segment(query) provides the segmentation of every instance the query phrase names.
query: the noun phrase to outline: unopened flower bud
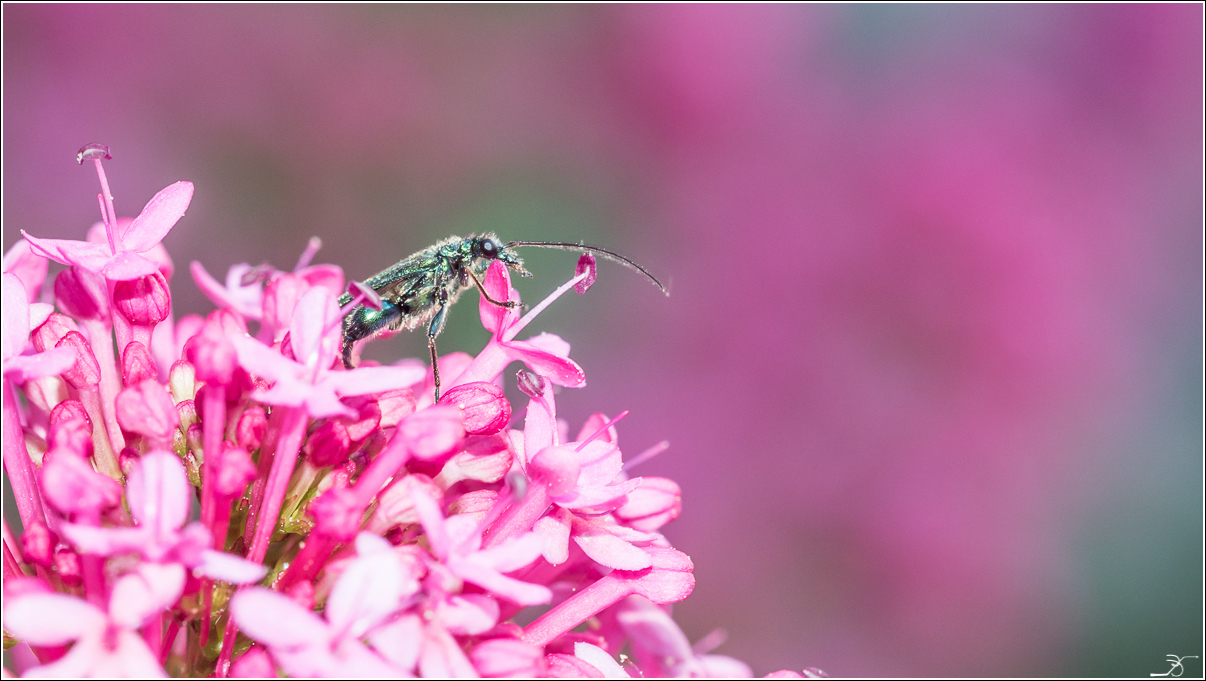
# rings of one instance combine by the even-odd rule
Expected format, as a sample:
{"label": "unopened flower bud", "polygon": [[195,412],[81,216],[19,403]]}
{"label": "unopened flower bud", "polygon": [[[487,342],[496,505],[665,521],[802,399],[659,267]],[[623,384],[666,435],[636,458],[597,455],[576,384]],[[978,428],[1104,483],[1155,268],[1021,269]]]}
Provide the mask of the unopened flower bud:
{"label": "unopened flower bud", "polygon": [[216,490],[220,497],[229,498],[241,494],[248,483],[255,477],[257,470],[248,452],[240,447],[224,446],[220,458],[217,462]]}
{"label": "unopened flower bud", "polygon": [[54,408],[50,416],[50,426],[48,434],[48,444],[51,449],[65,449],[81,457],[86,458],[91,455],[93,426],[83,404],[76,400],[66,400]]}
{"label": "unopened flower bud", "polygon": [[91,464],[74,456],[48,457],[41,470],[41,478],[45,499],[56,509],[65,514],[82,514],[86,516],[95,516],[105,509],[115,506],[120,500],[123,490],[121,484],[109,477],[94,470]]}
{"label": "unopened flower bud", "polygon": [[43,567],[50,567],[54,561],[54,550],[58,540],[46,525],[38,521],[34,521],[25,527],[21,539],[21,548],[27,560]]}
{"label": "unopened flower bud", "polygon": [[77,267],[71,267],[60,272],[55,279],[54,286],[55,302],[57,307],[75,319],[108,321],[109,317],[109,295],[104,281],[99,275]]}
{"label": "unopened flower bud", "polygon": [[180,422],[180,428],[185,431],[200,421],[196,408],[195,400],[190,399],[179,402],[176,407]]}
{"label": "unopened flower bud", "polygon": [[132,386],[145,380],[158,378],[158,370],[147,348],[140,341],[131,341],[125,347],[122,358],[122,380],[124,386]]}
{"label": "unopened flower bud", "polygon": [[124,475],[129,476],[133,471],[135,467],[141,459],[139,452],[132,447],[126,446],[120,453],[118,459],[120,468]]}
{"label": "unopened flower bud", "polygon": [[138,433],[155,440],[170,442],[173,430],[180,424],[179,414],[169,395],[159,383],[153,379],[147,379],[136,385],[125,388],[118,395],[116,402],[117,419],[122,428],[128,431]]}
{"label": "unopened flower bud", "polygon": [[153,326],[163,321],[170,313],[171,298],[166,279],[161,272],[157,271],[152,274],[132,280],[114,282],[113,301],[115,309],[133,325],[144,326]]}
{"label": "unopened flower bud", "polygon": [[395,437],[403,437],[412,455],[419,459],[426,460],[437,459],[453,453],[459,449],[464,439],[463,416],[459,407],[436,405],[410,415],[400,423]]}
{"label": "unopened flower bud", "polygon": [[319,426],[310,436],[305,445],[305,452],[310,463],[317,468],[337,465],[346,460],[349,452],[350,440],[347,427],[335,420],[330,420]]}
{"label": "unopened flower bud", "polygon": [[355,396],[342,398],[341,403],[357,412],[357,417],[341,417],[337,420],[346,426],[352,449],[354,449],[379,428],[382,415],[381,409],[376,400],[370,396]]}
{"label": "unopened flower bud", "polygon": [[236,427],[236,440],[239,446],[248,451],[254,451],[260,448],[267,426],[267,412],[261,405],[252,404],[243,411],[238,420]]}
{"label": "unopened flower bud", "polygon": [[79,328],[74,320],[60,313],[52,313],[47,318],[31,335],[32,343],[37,351],[42,352],[57,346],[59,341],[72,331],[79,332]]}
{"label": "unopened flower bud", "polygon": [[643,476],[639,487],[628,493],[625,503],[614,512],[616,517],[625,524],[634,529],[645,532],[653,532],[678,516],[682,507],[681,490],[677,483],[667,478]]}
{"label": "unopened flower bud", "polygon": [[60,578],[65,585],[74,587],[82,584],[81,562],[78,554],[66,547],[61,547],[55,552],[54,559],[54,564]]}
{"label": "unopened flower bud", "polygon": [[[350,540],[358,531],[364,511],[364,505],[359,500],[359,495],[349,488],[332,487],[310,503],[307,510],[315,519],[315,532],[343,541]],[[318,540],[315,536],[310,541]]]}
{"label": "unopened flower bud", "polygon": [[236,351],[218,319],[208,319],[200,331],[185,344],[184,355],[195,368],[197,378],[203,382],[224,385],[231,383],[238,365]]}
{"label": "unopened flower bud", "polygon": [[73,387],[78,390],[91,388],[97,386],[100,381],[100,367],[87,340],[77,331],[70,331],[54,347],[68,347],[76,353],[76,363],[72,368],[62,374],[63,378]]}
{"label": "unopened flower bud", "polygon": [[473,382],[454,387],[441,396],[441,403],[460,407],[464,413],[464,429],[469,434],[493,434],[502,430],[510,421],[512,413],[511,407],[502,390],[492,383],[484,382]]}

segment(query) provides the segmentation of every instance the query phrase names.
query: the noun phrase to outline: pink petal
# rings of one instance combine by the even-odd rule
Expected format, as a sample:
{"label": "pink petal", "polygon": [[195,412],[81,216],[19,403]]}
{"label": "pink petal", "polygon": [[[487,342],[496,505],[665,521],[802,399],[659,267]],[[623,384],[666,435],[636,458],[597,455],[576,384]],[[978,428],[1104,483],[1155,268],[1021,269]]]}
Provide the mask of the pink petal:
{"label": "pink petal", "polygon": [[552,600],[552,591],[547,587],[518,580],[503,575],[491,568],[471,563],[458,563],[453,571],[465,580],[521,605],[538,605],[548,603]]}
{"label": "pink petal", "polygon": [[96,471],[90,464],[75,456],[47,457],[41,470],[41,485],[46,499],[55,509],[67,514],[80,512],[91,514],[116,505],[121,499],[122,488],[118,482]]}
{"label": "pink petal", "polygon": [[338,308],[334,296],[326,288],[314,287],[307,291],[298,302],[293,312],[289,327],[291,344],[294,356],[298,362],[308,367],[326,371],[335,356],[336,350],[340,345],[341,327],[338,321]]}
{"label": "pink petal", "polygon": [[627,599],[615,617],[625,633],[633,639],[633,646],[639,647],[660,658],[668,658],[678,660],[685,660],[695,657],[694,652],[688,639],[670,615],[661,608],[638,596],[632,596]]}
{"label": "pink petal", "polygon": [[329,290],[336,298],[344,293],[345,285],[345,278],[342,269],[338,266],[330,264],[319,264],[304,269],[297,273],[312,286],[320,286]]}
{"label": "pink petal", "polygon": [[425,628],[422,648],[419,663],[420,676],[430,678],[470,678],[478,676],[467,656],[454,638],[438,624],[432,624]]}
{"label": "pink petal", "polygon": [[326,645],[329,637],[326,623],[311,611],[304,609],[286,595],[261,587],[251,587],[240,590],[231,600],[231,610],[238,626],[249,636],[273,649],[280,648],[287,650]]}
{"label": "pink petal", "polygon": [[585,486],[603,486],[614,482],[622,469],[622,457],[617,447],[612,443],[597,439],[581,447],[580,458],[582,465],[582,470],[579,480],[579,484]]}
{"label": "pink petal", "polygon": [[511,572],[527,566],[541,556],[543,545],[543,539],[532,531],[507,540],[497,546],[475,552],[468,557],[469,561],[475,564],[484,565],[503,573]]}
{"label": "pink petal", "polygon": [[156,564],[143,562],[133,571],[119,579],[114,586],[109,601],[109,614],[114,622],[127,628],[134,629],[141,627],[148,618],[169,608],[178,601],[185,585],[185,570],[178,564]]}
{"label": "pink petal", "polygon": [[45,352],[31,355],[22,355],[6,360],[4,364],[4,374],[19,385],[31,380],[49,376],[57,376],[70,369],[76,363],[76,355],[70,348],[54,348]]}
{"label": "pink petal", "polygon": [[4,607],[4,628],[16,638],[34,645],[44,646],[63,645],[89,634],[102,632],[107,622],[106,615],[94,606],[80,599],[57,593],[34,593],[6,600]]}
{"label": "pink petal", "polygon": [[[249,373],[278,382],[287,381],[292,383],[297,381],[302,368],[298,363],[284,357],[277,352],[252,338],[240,335],[232,335],[228,338],[234,346],[240,363]],[[291,407],[301,403],[302,397],[296,395]]]}
{"label": "pink petal", "polygon": [[22,229],[22,234],[30,244],[33,252],[37,254],[64,265],[77,265],[90,271],[99,273],[113,256],[107,245],[97,244],[73,240],[47,239],[40,239],[27,234]]}
{"label": "pink petal", "polygon": [[[503,301],[508,300],[511,290],[509,271],[505,264],[496,260],[488,269],[482,285],[494,300]],[[487,301],[485,297],[481,297],[479,303],[479,311],[483,328],[497,334],[508,314],[518,317],[517,311],[498,306]]]}
{"label": "pink petal", "polygon": [[439,605],[436,616],[451,634],[466,636],[473,636],[485,633],[497,624],[500,613],[499,604],[492,598],[482,594],[465,594],[463,595],[453,595]]}
{"label": "pink petal", "polygon": [[576,656],[559,653],[545,655],[545,670],[544,675],[550,678],[604,678],[603,673],[593,666]]}
{"label": "pink petal", "polygon": [[629,493],[624,504],[615,511],[616,517],[638,530],[649,532],[655,531],[678,516],[682,507],[681,490],[675,482],[665,478],[644,476],[639,487]]}
{"label": "pink petal", "polygon": [[269,654],[262,645],[256,644],[234,662],[230,671],[230,678],[270,678],[276,676],[276,670]]}
{"label": "pink petal", "polygon": [[169,394],[155,378],[148,378],[135,385],[131,385],[120,392],[116,400],[116,409],[118,421],[122,428],[128,431],[147,436],[153,440],[170,442],[173,433],[180,424],[179,414]]}
{"label": "pink petal", "polygon": [[620,570],[634,571],[650,567],[653,561],[645,551],[613,535],[594,526],[581,522],[575,517],[573,539],[588,557],[605,566]]}
{"label": "pink petal", "polygon": [[46,258],[33,252],[29,242],[23,239],[17,241],[3,257],[2,269],[4,273],[13,274],[19,279],[27,293],[27,302],[32,303],[37,301],[42,286],[46,278],[48,269],[48,263]]}
{"label": "pink petal", "polygon": [[454,406],[436,405],[410,415],[399,424],[396,436],[402,438],[410,451],[415,457],[426,460],[436,459],[453,453],[459,449],[464,439],[463,415],[460,409]]}
{"label": "pink petal", "polygon": [[753,678],[754,674],[749,665],[738,659],[722,655],[701,655],[697,658],[704,675],[709,678]]}
{"label": "pink petal", "polygon": [[[240,286],[232,287],[221,284],[208,273],[200,262],[194,260],[190,265],[190,272],[196,285],[209,300],[219,307],[230,308],[251,319],[260,320],[262,316],[262,287],[257,283],[244,287]],[[237,280],[250,266],[244,263],[230,267],[230,272]]]}
{"label": "pink petal", "polygon": [[568,543],[570,536],[571,516],[569,511],[559,507],[554,507],[554,511],[549,515],[541,518],[534,524],[533,531],[542,539],[542,554],[546,561],[553,565],[558,565],[568,560]]}
{"label": "pink petal", "polygon": [[422,623],[418,615],[406,614],[386,625],[373,629],[367,636],[376,651],[384,658],[404,671],[412,671],[417,663],[419,657],[423,633]]}
{"label": "pink petal", "polygon": [[127,500],[131,514],[139,525],[145,527],[159,539],[175,535],[188,519],[191,490],[183,465],[178,457],[165,451],[152,451],[141,458],[139,464],[130,475],[127,486]]}
{"label": "pink petal", "polygon": [[427,371],[424,367],[410,366],[377,366],[360,368],[350,371],[340,371],[330,372],[324,376],[323,383],[329,386],[340,395],[347,396],[370,395],[412,386],[424,380]]}
{"label": "pink petal", "polygon": [[123,251],[110,259],[100,271],[107,279],[117,281],[127,281],[139,279],[157,273],[159,268],[157,263],[135,252]]}
{"label": "pink petal", "polygon": [[604,678],[631,678],[611,655],[597,646],[583,642],[575,642],[574,647],[575,656],[591,665],[603,673]]}
{"label": "pink petal", "polygon": [[522,341],[510,341],[504,345],[507,356],[514,360],[522,361],[533,371],[550,379],[554,384],[566,387],[585,387],[585,375],[581,367],[571,360],[541,349],[530,343]]}
{"label": "pink petal", "polygon": [[569,495],[576,490],[581,469],[580,458],[572,444],[544,448],[532,455],[529,451],[527,474],[535,481],[545,485],[553,498]]}
{"label": "pink petal", "polygon": [[522,641],[508,638],[498,638],[484,641],[475,647],[470,653],[470,658],[478,672],[487,677],[535,677],[540,675],[539,664],[543,655],[542,649]]}
{"label": "pink petal", "polygon": [[194,572],[201,576],[240,585],[257,582],[264,577],[267,571],[265,566],[251,562],[240,557],[214,550],[207,549],[201,552],[201,563],[194,568]]}
{"label": "pink petal", "polygon": [[170,185],[156,194],[148,203],[121,236],[122,249],[139,253],[149,250],[163,239],[175,224],[184,214],[190,204],[194,189],[191,182],[182,181]]}
{"label": "pink petal", "polygon": [[[339,396],[326,386],[317,386],[311,387],[304,384],[298,384],[294,389],[303,391],[307,413],[313,418],[324,418],[341,416],[346,417],[354,417],[357,413],[345,405],[340,401]],[[277,386],[279,389],[283,384]]]}
{"label": "pink petal", "polygon": [[626,495],[640,485],[641,477],[617,484],[603,487],[595,487],[579,486],[569,493],[554,499],[557,504],[563,507],[575,510],[602,513],[620,507],[625,501]]}
{"label": "pink petal", "polygon": [[[333,630],[345,637],[358,638],[399,608],[404,589],[402,566],[393,551],[385,548],[370,553],[359,555],[345,570],[336,583],[327,602],[325,615]],[[358,537],[357,546],[369,546],[369,540],[361,541]]]}
{"label": "pink petal", "polygon": [[149,535],[143,528],[105,528],[94,526],[65,523],[60,526],[60,531],[80,553],[105,556],[121,553],[135,551],[141,552],[150,539]]}

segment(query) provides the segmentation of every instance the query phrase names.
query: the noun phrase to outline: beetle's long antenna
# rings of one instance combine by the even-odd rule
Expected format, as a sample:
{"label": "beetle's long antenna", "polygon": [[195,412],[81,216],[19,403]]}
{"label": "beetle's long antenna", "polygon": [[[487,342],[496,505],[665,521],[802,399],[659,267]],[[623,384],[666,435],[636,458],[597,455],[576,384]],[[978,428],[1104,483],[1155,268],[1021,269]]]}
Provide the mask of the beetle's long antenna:
{"label": "beetle's long antenna", "polygon": [[587,251],[598,254],[607,259],[617,262],[642,274],[652,281],[664,294],[669,295],[665,287],[647,270],[642,266],[631,260],[614,252],[598,247],[566,242],[513,241],[505,244],[507,248],[518,246],[530,246],[572,251]]}

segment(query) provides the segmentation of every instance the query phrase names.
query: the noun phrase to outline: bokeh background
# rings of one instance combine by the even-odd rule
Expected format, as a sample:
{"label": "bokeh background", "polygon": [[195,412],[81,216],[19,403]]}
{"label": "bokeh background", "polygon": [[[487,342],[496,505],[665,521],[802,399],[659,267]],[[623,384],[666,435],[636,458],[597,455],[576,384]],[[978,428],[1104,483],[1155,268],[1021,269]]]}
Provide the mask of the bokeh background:
{"label": "bokeh background", "polygon": [[[355,7],[3,5],[4,249],[25,229],[38,236],[79,238],[98,217],[95,172],[73,161],[79,145],[102,141],[114,149],[108,168],[119,214],[133,216],[159,188],[187,178],[198,188],[190,210],[165,241],[174,259],[177,314],[211,310],[187,275],[193,259],[220,277],[232,263],[267,261],[289,270],[312,234],[326,244],[318,257],[361,279],[446,235],[495,230],[505,239],[585,240],[629,255],[671,283],[669,299],[626,270],[601,262],[600,281],[585,298],[560,301],[540,325],[569,339],[590,386],[557,397],[574,431],[590,412],[632,410],[619,432],[628,457],[665,438],[673,447],[636,472],[671,477],[684,487],[684,513],[666,532],[696,563],[697,589],[674,613],[693,641],[722,626],[730,637],[718,651],[747,660],[757,673],[816,665],[836,675],[1140,675],[1166,671],[1165,655],[1202,655],[1203,7],[1197,3],[1165,6],[367,6]],[[529,250],[525,300],[536,301],[573,272],[573,254]],[[440,349],[476,352],[484,344],[473,292],[455,310]],[[426,355],[418,334],[373,344],[368,354],[380,360]]]}

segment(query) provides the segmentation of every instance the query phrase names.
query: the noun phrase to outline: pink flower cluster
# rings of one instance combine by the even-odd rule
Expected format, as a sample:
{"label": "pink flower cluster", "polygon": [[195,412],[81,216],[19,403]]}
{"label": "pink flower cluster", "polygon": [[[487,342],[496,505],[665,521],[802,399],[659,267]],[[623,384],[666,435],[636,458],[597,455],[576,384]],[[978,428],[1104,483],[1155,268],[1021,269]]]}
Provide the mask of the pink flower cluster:
{"label": "pink flower cluster", "polygon": [[[3,266],[3,458],[24,530],[3,532],[4,622],[18,673],[31,676],[408,676],[750,676],[749,667],[732,658],[707,654],[708,642],[692,647],[667,611],[695,587],[691,561],[658,531],[681,512],[681,490],[668,478],[629,477],[617,443],[616,418],[592,415],[572,440],[556,414],[554,388],[584,386],[584,372],[569,356],[569,343],[551,334],[515,339],[548,304],[573,287],[583,294],[595,275],[592,259],[583,259],[577,275],[526,314],[481,302],[481,320],[493,337],[476,357],[457,352],[439,359],[448,390],[435,404],[431,370],[417,361],[345,370],[339,361],[342,314],[365,299],[334,265],[311,265],[316,239],[292,272],[236,265],[222,285],[194,261],[192,277],[219,308],[205,317],[171,315],[172,262],[160,242],[187,210],[194,187],[181,181],[158,193],[134,220],[116,218],[102,164],[108,149],[92,144],[80,151],[101,176],[101,219],[83,242],[26,237],[5,256]],[[528,398],[521,429],[511,429],[512,407],[499,386],[514,361],[520,362],[519,385]],[[483,283],[493,298],[518,301],[504,265],[494,262]],[[66,266],[44,294],[49,259]],[[335,301],[346,289],[357,298],[342,310]]]}

